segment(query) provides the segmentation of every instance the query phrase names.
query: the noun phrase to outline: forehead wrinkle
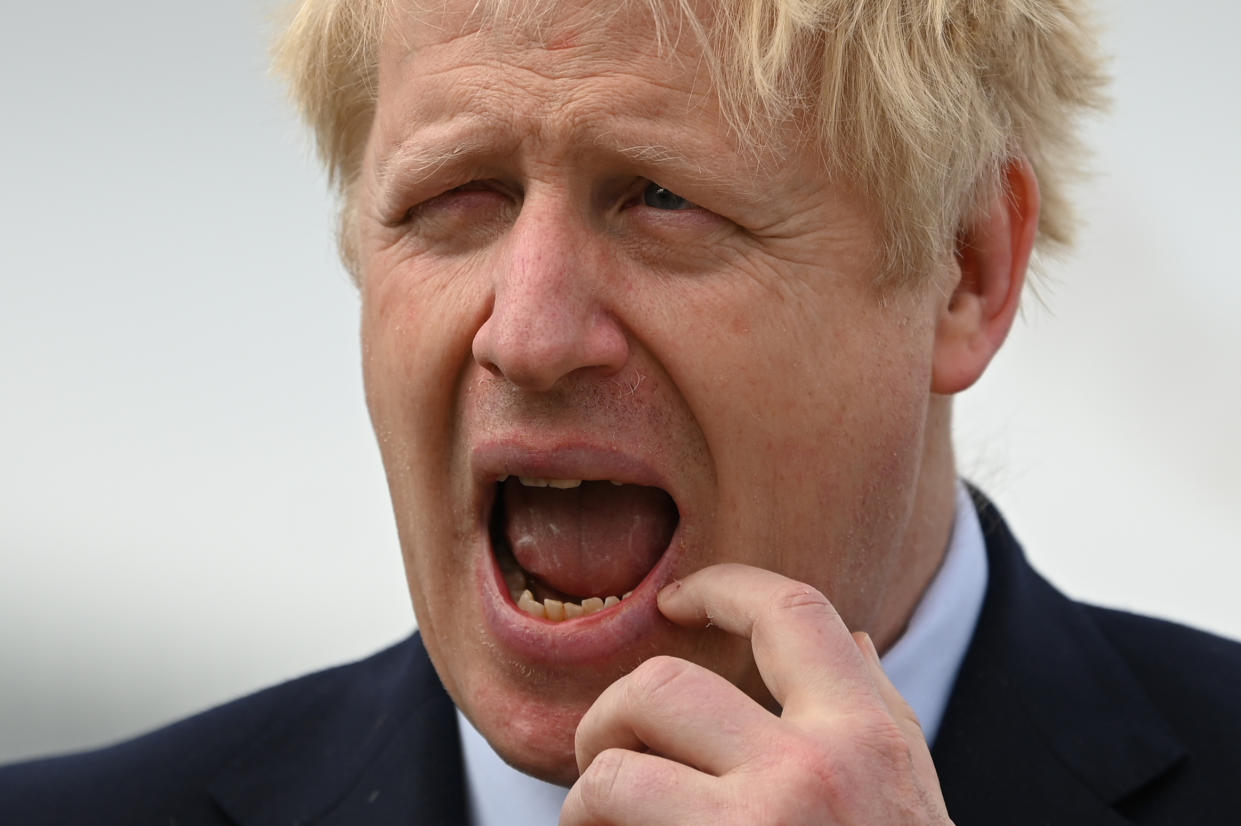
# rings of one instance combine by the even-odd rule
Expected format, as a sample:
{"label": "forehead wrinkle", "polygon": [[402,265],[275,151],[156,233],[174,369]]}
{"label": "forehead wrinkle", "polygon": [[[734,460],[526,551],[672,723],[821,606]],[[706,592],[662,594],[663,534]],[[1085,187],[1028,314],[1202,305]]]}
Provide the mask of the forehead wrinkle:
{"label": "forehead wrinkle", "polygon": [[[512,78],[499,84],[487,74],[468,77],[464,83],[443,69],[424,77],[420,94],[390,124],[399,140],[392,149],[378,149],[371,179],[380,193],[390,193],[393,187],[414,185],[443,171],[446,167],[463,168],[485,159],[490,166],[541,160],[565,162],[572,158],[593,165],[613,165],[656,180],[665,176],[683,186],[687,180],[743,204],[754,203],[756,193],[750,191],[761,170],[728,139],[727,130],[709,128],[720,125],[692,92],[650,77],[641,79],[648,91],[636,96],[629,90],[620,98],[616,97],[614,72],[572,83],[562,79],[525,84]],[[408,123],[412,120],[424,120],[413,131],[400,139],[401,119]],[[535,77],[539,75],[523,65],[518,76]],[[453,81],[449,95],[442,89],[447,80]],[[662,135],[668,140],[647,140]]]}
{"label": "forehead wrinkle", "polygon": [[384,186],[395,177],[414,179],[433,175],[445,166],[468,157],[496,153],[499,148],[518,147],[528,138],[547,147],[558,146],[567,155],[615,155],[646,168],[674,168],[681,172],[710,178],[712,172],[697,157],[669,144],[626,140],[620,132],[649,130],[659,125],[658,118],[634,124],[631,117],[622,118],[621,128],[599,122],[609,116],[597,112],[602,108],[594,101],[588,108],[565,102],[558,106],[563,115],[555,120],[531,111],[519,118],[493,117],[477,112],[456,113],[446,123],[433,121],[422,126],[391,148],[380,153],[375,162],[375,179]]}

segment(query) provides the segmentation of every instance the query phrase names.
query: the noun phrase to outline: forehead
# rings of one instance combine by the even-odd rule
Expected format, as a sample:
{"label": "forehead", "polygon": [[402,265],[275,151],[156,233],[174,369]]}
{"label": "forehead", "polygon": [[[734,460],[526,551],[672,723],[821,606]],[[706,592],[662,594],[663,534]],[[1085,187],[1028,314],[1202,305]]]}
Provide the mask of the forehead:
{"label": "forehead", "polygon": [[628,63],[656,57],[676,66],[698,63],[698,55],[686,50],[696,42],[692,37],[674,45],[664,42],[664,24],[659,23],[651,6],[626,0],[605,3],[574,0],[517,0],[508,3],[497,0],[445,0],[427,5],[417,3],[388,12],[380,53],[381,77],[420,68],[426,72],[428,63],[452,59],[481,66],[491,63],[526,64],[548,80],[567,80],[581,74],[588,63],[594,71],[624,71]]}
{"label": "forehead", "polygon": [[769,142],[761,156],[742,143],[722,112],[701,42],[679,11],[673,19],[660,18],[645,2],[592,3],[574,2],[504,4],[501,11],[467,0],[393,11],[387,23],[379,60],[379,100],[372,138],[371,168],[381,193],[393,177],[415,178],[474,160],[516,157],[521,150],[538,150],[542,156],[619,155],[652,171],[674,166],[683,174],[698,174],[703,180],[754,179],[777,153]]}
{"label": "forehead", "polygon": [[[600,99],[613,85],[608,80],[645,84],[649,87],[625,102],[628,108],[644,101],[656,106],[667,96],[659,91],[682,93],[681,105],[703,107],[712,97],[712,83],[695,38],[667,32],[667,25],[643,2],[602,3],[528,0],[506,3],[483,0],[450,0],[427,7],[421,6],[393,12],[386,25],[380,53],[379,82],[381,99],[412,89],[419,116],[436,116],[447,110],[494,107],[505,95],[521,97],[523,110],[542,105],[546,109],[531,114],[551,115],[576,102],[617,105],[621,101]],[[451,96],[437,95],[435,90],[454,86]]]}
{"label": "forehead", "polygon": [[404,29],[410,45],[437,41],[484,29],[502,33],[506,39],[522,38],[538,42],[567,43],[567,35],[590,28],[609,27],[645,28],[645,24],[667,17],[667,12],[658,0],[615,0],[605,3],[582,0],[403,0],[392,0],[388,7],[386,21],[390,29]]}
{"label": "forehead", "polygon": [[440,44],[459,38],[481,35],[500,45],[535,45],[557,51],[624,40],[628,46],[647,41],[653,46],[695,46],[699,40],[686,29],[687,24],[705,32],[714,14],[710,3],[702,8],[693,0],[605,0],[406,0],[392,0],[385,14],[383,28],[387,43],[399,51]]}

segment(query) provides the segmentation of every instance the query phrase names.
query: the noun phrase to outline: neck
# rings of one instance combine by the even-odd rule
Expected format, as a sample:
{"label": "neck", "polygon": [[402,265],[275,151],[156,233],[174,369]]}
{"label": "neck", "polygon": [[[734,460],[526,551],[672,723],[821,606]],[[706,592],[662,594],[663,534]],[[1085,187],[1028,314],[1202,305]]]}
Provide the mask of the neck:
{"label": "neck", "polygon": [[914,493],[914,500],[895,568],[885,593],[885,608],[876,619],[875,627],[867,629],[881,654],[886,652],[902,635],[912,614],[943,561],[951,535],[955,512],[956,471],[951,439],[951,397],[934,395],[929,406],[921,467]]}

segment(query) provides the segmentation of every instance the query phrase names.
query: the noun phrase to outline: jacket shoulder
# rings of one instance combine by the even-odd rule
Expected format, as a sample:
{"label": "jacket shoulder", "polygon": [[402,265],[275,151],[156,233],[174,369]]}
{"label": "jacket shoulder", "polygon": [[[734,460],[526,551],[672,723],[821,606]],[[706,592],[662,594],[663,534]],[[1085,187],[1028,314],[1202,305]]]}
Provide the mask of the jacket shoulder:
{"label": "jacket shoulder", "polygon": [[356,693],[376,690],[386,682],[384,675],[400,670],[408,640],[364,660],[304,676],[227,703],[134,738],[101,748],[0,767],[0,823],[71,825],[76,824],[232,824],[214,803],[208,790],[212,778],[235,763],[251,743],[275,736],[310,715],[357,703]]}
{"label": "jacket shoulder", "polygon": [[1097,626],[1123,659],[1150,700],[1186,746],[1189,754],[1177,774],[1183,782],[1200,776],[1216,790],[1231,788],[1241,773],[1241,752],[1236,745],[1241,739],[1241,643],[1172,622],[1113,609],[1087,607]]}
{"label": "jacket shoulder", "polygon": [[[1086,606],[1087,610],[1108,640],[1124,658],[1156,703],[1181,708],[1187,699],[1200,705],[1184,709],[1192,716],[1198,712],[1209,714],[1222,711],[1239,712],[1236,698],[1241,697],[1241,643],[1204,631],[1169,621],[1110,608]],[[1241,714],[1237,714],[1237,725],[1241,728]]]}
{"label": "jacket shoulder", "polygon": [[997,509],[979,493],[972,490],[987,546],[988,590],[971,645],[962,664],[933,751],[944,794],[956,823],[1044,824],[1048,823],[1171,824],[1232,822],[1236,813],[1231,794],[1241,773],[1241,752],[1234,747],[1241,737],[1241,644],[1168,622],[1074,602],[1033,571]]}
{"label": "jacket shoulder", "polygon": [[1241,710],[1236,702],[1241,695],[1241,643],[1167,621],[1111,609],[1087,607],[1098,628],[1123,659],[1148,698],[1185,748],[1183,757],[1172,769],[1118,805],[1118,810],[1136,823],[1214,822],[1232,808],[1231,793],[1241,772]]}

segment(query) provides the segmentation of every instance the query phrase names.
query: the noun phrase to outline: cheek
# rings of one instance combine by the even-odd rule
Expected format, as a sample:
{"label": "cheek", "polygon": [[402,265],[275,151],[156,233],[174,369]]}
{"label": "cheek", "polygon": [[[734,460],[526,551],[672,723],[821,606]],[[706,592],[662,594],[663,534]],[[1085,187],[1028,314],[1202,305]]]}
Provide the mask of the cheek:
{"label": "cheek", "polygon": [[362,310],[361,329],[364,379],[368,404],[382,449],[389,440],[401,441],[427,434],[427,429],[440,430],[451,416],[455,385],[471,357],[471,342],[486,313],[486,295],[478,288],[468,266],[416,266],[412,261],[384,270],[382,259],[373,263],[362,282]]}
{"label": "cheek", "polygon": [[361,330],[364,380],[368,408],[385,470],[401,542],[409,567],[431,565],[435,560],[416,552],[450,533],[460,518],[461,491],[467,480],[451,478],[453,435],[457,413],[458,385],[468,373],[472,339],[486,302],[471,292],[471,281],[464,273],[446,272],[426,276],[408,267],[383,271],[372,267],[362,282]]}
{"label": "cheek", "polygon": [[[779,295],[758,285],[733,292],[701,286],[663,304],[675,307],[680,326],[658,343],[665,365],[683,394],[705,436],[719,486],[717,495],[719,519],[710,544],[719,559],[749,560],[811,582],[828,593],[840,575],[865,568],[858,561],[895,545],[909,512],[922,453],[929,395],[932,328],[922,314],[898,315],[881,307],[869,292],[847,290],[813,301],[800,296]],[[710,319],[686,325],[684,319]]]}
{"label": "cheek", "polygon": [[884,310],[870,292],[842,287],[832,294],[778,292],[755,278],[675,285],[648,303],[649,318],[656,318],[646,341],[685,398],[719,462],[738,463],[736,467],[717,466],[719,478],[745,478],[746,467],[767,467],[790,479],[812,478],[824,469],[809,460],[773,467],[793,453],[806,458],[865,450],[868,433],[906,434],[923,420],[929,389],[933,329],[925,320]]}

